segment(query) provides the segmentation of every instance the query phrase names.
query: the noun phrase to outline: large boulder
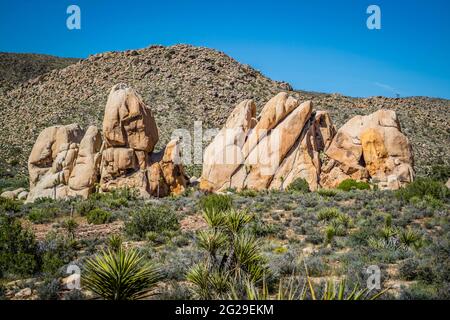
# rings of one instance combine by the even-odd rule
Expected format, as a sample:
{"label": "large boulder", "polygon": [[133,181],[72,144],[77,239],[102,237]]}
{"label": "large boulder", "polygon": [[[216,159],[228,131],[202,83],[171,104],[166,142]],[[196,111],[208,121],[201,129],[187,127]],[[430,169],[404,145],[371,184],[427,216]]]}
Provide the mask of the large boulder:
{"label": "large boulder", "polygon": [[107,147],[127,147],[136,150],[144,151],[148,153],[152,152],[158,140],[158,130],[151,109],[145,105],[140,95],[137,94],[135,90],[123,83],[114,86],[111,90],[106,104],[103,125],[103,134],[105,143]]}
{"label": "large boulder", "polygon": [[339,129],[334,139],[326,151],[326,156],[330,159],[322,166],[321,185],[325,187],[335,187],[345,179],[351,179],[367,181],[370,179],[381,188],[396,189],[412,181],[414,177],[412,148],[406,136],[401,132],[401,128],[395,112],[391,110],[380,110],[367,116],[356,116]]}
{"label": "large boulder", "polygon": [[141,97],[131,88],[124,84],[118,84],[111,89],[105,110],[102,133],[94,126],[90,126],[85,132],[76,124],[65,126],[55,126],[44,129],[39,136],[31,152],[28,163],[30,178],[30,191],[27,198],[28,203],[45,196],[56,199],[77,196],[86,197],[93,192],[98,181],[100,190],[104,192],[116,188],[126,187],[138,190],[142,196],[156,195],[162,196],[182,193],[187,185],[187,180],[180,159],[180,148],[178,140],[171,141],[161,153],[152,153],[158,140],[158,133],[155,121],[150,108],[144,104]]}
{"label": "large boulder", "polygon": [[311,101],[302,103],[285,93],[280,93],[271,99],[263,108],[258,120],[255,119],[255,107],[252,101],[243,101],[236,107],[226,124],[205,151],[203,171],[200,180],[200,189],[212,191],[222,191],[228,188],[235,188],[239,190],[247,188],[256,190],[271,188],[284,189],[297,178],[305,178],[310,181],[313,189],[317,188],[320,171],[320,163],[319,154],[331,141],[334,134],[334,128],[327,113],[314,113]]}
{"label": "large boulder", "polygon": [[64,126],[54,126],[44,129],[38,137],[30,155],[28,161],[28,165],[30,180],[30,191],[27,198],[27,202],[31,202],[39,198],[47,197],[54,198],[65,198],[68,194],[68,189],[67,184],[78,153],[78,145],[83,136],[83,130],[75,124]]}
{"label": "large boulder", "polygon": [[101,149],[102,141],[101,134],[97,127],[91,125],[87,130],[79,145],[77,158],[76,159],[75,164],[68,180],[69,192],[68,192],[70,196],[80,196],[86,198],[93,190],[95,184],[98,180],[99,170],[99,166],[101,158],[100,147]]}

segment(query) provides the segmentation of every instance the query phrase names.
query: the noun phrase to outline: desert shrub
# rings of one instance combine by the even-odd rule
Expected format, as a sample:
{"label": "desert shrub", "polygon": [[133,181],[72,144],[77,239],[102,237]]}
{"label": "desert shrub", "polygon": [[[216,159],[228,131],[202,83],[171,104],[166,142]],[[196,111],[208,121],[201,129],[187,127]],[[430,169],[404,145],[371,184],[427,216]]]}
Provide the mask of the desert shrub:
{"label": "desert shrub", "polygon": [[325,197],[333,197],[337,195],[338,191],[333,189],[318,189],[317,192],[320,196]]}
{"label": "desert shrub", "polygon": [[85,296],[81,290],[75,289],[74,290],[70,290],[70,291],[64,294],[63,300],[85,300]]}
{"label": "desert shrub", "polygon": [[96,224],[94,225],[104,224],[109,222],[113,219],[111,213],[99,208],[92,209],[94,210],[89,211],[87,215],[86,214],[87,222],[90,224]]}
{"label": "desert shrub", "polygon": [[347,179],[343,181],[337,186],[337,189],[348,192],[348,191],[355,190],[369,190],[370,188],[370,184],[366,182],[358,181],[351,179]]}
{"label": "desert shrub", "polygon": [[82,216],[83,216],[87,215],[90,211],[95,209],[96,207],[96,201],[95,201],[92,199],[85,199],[87,200],[82,200],[76,203],[75,206],[75,211]]}
{"label": "desert shrub", "polygon": [[210,194],[205,196],[200,199],[200,207],[204,212],[208,212],[208,213],[213,211],[222,212],[232,209],[233,203],[232,205],[232,200],[231,196],[227,195],[215,194]]}
{"label": "desert shrub", "polygon": [[136,249],[125,250],[122,248],[115,252],[109,250],[101,252],[101,254],[87,260],[85,264],[85,270],[82,275],[82,281],[85,287],[101,297],[108,300],[130,300],[137,299],[148,293],[160,278],[160,271],[152,264],[148,263],[144,263],[144,256],[138,253]]}
{"label": "desert shrub", "polygon": [[40,248],[40,252],[42,259],[42,271],[45,275],[50,276],[54,276],[58,275],[60,271],[63,266],[69,264],[73,260],[76,255],[77,243],[72,238],[68,238],[55,232],[50,232],[45,239],[41,244]]}
{"label": "desert shrub", "polygon": [[437,293],[435,287],[429,285],[425,285],[421,283],[414,283],[407,287],[403,286],[399,297],[400,300],[431,300],[438,299]]}
{"label": "desert shrub", "polygon": [[326,274],[329,270],[329,266],[324,262],[322,257],[315,256],[311,256],[311,257],[306,258],[304,262],[306,264],[308,272],[308,275],[314,277],[320,277],[326,275]]}
{"label": "desert shrub", "polygon": [[433,165],[430,171],[427,176],[431,179],[439,181],[446,183],[450,177],[450,166],[446,165]]}
{"label": "desert shrub", "polygon": [[317,215],[318,220],[325,220],[329,221],[342,215],[342,212],[337,208],[324,208],[320,210],[319,211]]}
{"label": "desert shrub", "polygon": [[39,260],[38,247],[34,235],[30,231],[23,229],[20,223],[17,219],[0,214],[0,277],[10,274],[23,276],[33,274],[39,268]]}
{"label": "desert shrub", "polygon": [[37,288],[37,292],[40,300],[56,300],[58,299],[58,295],[60,288],[60,284],[59,279],[52,279],[50,280],[46,280]]}
{"label": "desert shrub", "polygon": [[281,228],[281,226],[277,224],[269,223],[266,222],[260,219],[254,219],[249,225],[249,229],[255,236],[259,237],[263,237],[271,235],[275,235],[279,233]]}
{"label": "desert shrub", "polygon": [[418,275],[419,262],[415,259],[413,258],[409,258],[402,261],[399,266],[399,273],[401,278],[408,281],[411,281],[416,279]]}
{"label": "desert shrub", "polygon": [[306,193],[310,192],[309,185],[307,181],[305,179],[301,178],[298,178],[292,182],[287,188],[287,191],[291,191],[289,192],[295,191],[299,192]]}
{"label": "desert shrub", "polygon": [[37,208],[37,207],[31,209],[28,215],[28,219],[33,223],[38,224],[42,224],[50,222],[57,216],[57,209],[53,207],[45,208]]}
{"label": "desert shrub", "polygon": [[255,197],[259,194],[258,193],[256,190],[250,189],[244,189],[242,190],[238,193],[238,194],[243,197]]}
{"label": "desert shrub", "polygon": [[396,196],[401,200],[405,202],[409,202],[411,198],[416,197],[422,199],[426,196],[430,196],[436,199],[442,200],[446,200],[450,195],[450,190],[446,187],[444,183],[428,178],[419,177],[407,186],[396,191]]}
{"label": "desert shrub", "polygon": [[171,208],[164,206],[146,205],[140,210],[132,213],[130,220],[125,223],[125,231],[130,237],[138,239],[145,239],[146,234],[151,231],[159,233],[166,230],[170,230],[174,231],[179,229],[179,224],[176,215]]}
{"label": "desert shrub", "polygon": [[3,212],[8,212],[6,213],[13,212],[19,212],[21,208],[21,202],[16,200],[0,197],[0,213]]}

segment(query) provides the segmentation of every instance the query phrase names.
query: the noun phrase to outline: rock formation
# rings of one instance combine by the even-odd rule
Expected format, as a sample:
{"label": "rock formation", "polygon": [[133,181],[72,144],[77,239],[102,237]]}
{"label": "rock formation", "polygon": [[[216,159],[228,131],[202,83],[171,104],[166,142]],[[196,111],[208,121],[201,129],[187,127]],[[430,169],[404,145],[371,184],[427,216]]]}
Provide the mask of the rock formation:
{"label": "rock formation", "polygon": [[204,156],[204,165],[200,185],[201,189],[215,191],[221,191],[231,187],[239,190],[247,188],[260,190],[270,188],[284,189],[297,178],[304,178],[310,183],[310,187],[314,190],[319,186],[320,164],[319,153],[329,144],[334,134],[334,128],[327,113],[323,112],[314,113],[311,101],[302,103],[285,93],[280,93],[271,99],[263,108],[257,121],[256,116],[256,108],[252,100],[247,100],[237,105],[227,121],[225,126],[206,149]]}
{"label": "rock formation", "polygon": [[307,181],[311,190],[315,190],[321,187],[334,188],[345,179],[352,179],[372,182],[381,188],[396,189],[412,181],[414,176],[412,148],[407,138],[401,131],[400,124],[394,111],[382,109],[368,116],[355,116],[336,132],[328,113],[323,111],[314,111],[311,101],[302,103],[285,93],[281,93],[273,97],[264,107],[256,120],[256,108],[252,100],[246,100],[237,105],[222,129],[207,148],[204,154],[204,165],[200,183],[200,189],[212,191],[222,191],[228,188],[245,189],[274,189],[285,190],[295,179],[302,178]]}
{"label": "rock formation", "polygon": [[414,177],[412,148],[407,138],[401,131],[400,124],[394,111],[382,109],[367,116],[356,116],[339,129],[330,146],[326,151],[326,155],[329,159],[322,168],[321,183],[325,187],[335,187],[344,180],[349,178],[366,181],[370,179],[381,188],[396,189],[412,181]]}
{"label": "rock formation", "polygon": [[30,192],[26,201],[31,202],[38,198],[47,197],[56,199],[74,196],[86,197],[94,191],[95,185],[99,183],[100,191],[108,191],[114,188],[125,187],[137,189],[142,196],[165,196],[171,193],[179,194],[184,191],[187,181],[180,159],[180,148],[177,140],[171,141],[161,153],[152,153],[158,140],[158,131],[150,108],[144,104],[141,97],[131,88],[122,83],[112,88],[106,104],[102,135],[96,126],[90,126],[85,132],[76,124],[49,127],[42,131],[33,148],[28,161],[30,180]]}

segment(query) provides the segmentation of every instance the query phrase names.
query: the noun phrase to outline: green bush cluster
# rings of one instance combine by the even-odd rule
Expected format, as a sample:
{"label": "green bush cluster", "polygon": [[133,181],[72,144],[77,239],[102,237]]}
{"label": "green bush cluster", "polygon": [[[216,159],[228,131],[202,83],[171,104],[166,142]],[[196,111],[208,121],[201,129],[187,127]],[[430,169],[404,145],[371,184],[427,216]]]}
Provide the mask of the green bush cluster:
{"label": "green bush cluster", "polygon": [[94,225],[104,224],[109,222],[112,220],[112,216],[109,212],[99,208],[95,208],[87,213],[86,217],[89,224],[96,224]]}
{"label": "green bush cluster", "polygon": [[348,192],[348,191],[355,190],[370,190],[370,184],[366,182],[358,181],[351,179],[347,179],[343,181],[337,186],[337,189]]}
{"label": "green bush cluster", "polygon": [[11,199],[2,197],[0,197],[0,213],[5,212],[9,213],[10,212],[19,212],[21,209],[21,202],[16,200]]}
{"label": "green bush cluster", "polygon": [[158,205],[145,205],[142,209],[131,214],[130,220],[125,223],[125,230],[128,235],[133,238],[142,240],[145,239],[147,233],[152,232],[174,231],[179,230],[179,224],[175,213],[169,207]]}
{"label": "green bush cluster", "polygon": [[0,277],[8,275],[17,275],[26,276],[32,274],[39,269],[40,260],[37,243],[34,236],[30,231],[23,229],[20,223],[17,219],[1,214],[0,215]]}
{"label": "green bush cluster", "polygon": [[217,194],[210,194],[205,196],[200,199],[200,207],[204,212],[208,212],[209,213],[213,211],[220,212],[224,212],[231,209],[233,205],[231,196],[227,195]]}
{"label": "green bush cluster", "polygon": [[308,183],[305,179],[301,178],[298,178],[292,182],[287,188],[287,191],[291,191],[289,192],[295,191],[299,192],[306,193],[310,192],[309,184]]}
{"label": "green bush cluster", "polygon": [[447,200],[450,196],[450,191],[443,182],[437,181],[429,178],[418,177],[413,182],[402,188],[396,191],[396,196],[401,200],[405,202],[409,202],[412,198],[417,197],[415,198],[423,199],[427,196],[435,199],[442,200]]}
{"label": "green bush cluster", "polygon": [[57,216],[57,212],[58,212],[57,208],[52,207],[42,208],[36,207],[31,209],[28,215],[28,219],[32,222],[36,224],[41,224],[50,222]]}

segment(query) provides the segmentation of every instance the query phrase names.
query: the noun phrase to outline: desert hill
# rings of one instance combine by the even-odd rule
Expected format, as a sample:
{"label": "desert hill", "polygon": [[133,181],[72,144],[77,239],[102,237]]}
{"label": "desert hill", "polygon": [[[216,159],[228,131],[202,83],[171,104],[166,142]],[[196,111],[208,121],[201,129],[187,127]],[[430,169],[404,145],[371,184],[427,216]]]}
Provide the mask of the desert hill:
{"label": "desert hill", "polygon": [[[415,152],[416,170],[423,174],[431,164],[442,163],[449,164],[450,118],[448,114],[450,107],[449,100],[418,97],[393,99],[380,97],[368,98],[352,98],[334,94],[320,94],[293,90],[288,84],[271,80],[249,66],[243,65],[222,53],[211,49],[181,45],[171,47],[153,46],[143,49],[98,54],[61,69],[55,69],[24,82],[20,81],[15,87],[0,94],[1,125],[0,146],[0,163],[14,164],[19,171],[25,171],[27,157],[38,134],[48,125],[78,123],[86,128],[89,124],[101,125],[102,115],[108,92],[113,85],[122,82],[132,85],[142,96],[145,102],[153,109],[160,134],[159,148],[167,143],[173,130],[178,128],[191,129],[196,120],[203,121],[203,126],[220,128],[237,103],[248,98],[254,98],[258,109],[276,93],[286,91],[301,99],[312,99],[317,110],[329,110],[337,128],[354,115],[371,113],[381,108],[393,109],[397,112],[404,131],[411,141]],[[4,56],[0,56],[2,72],[14,67],[9,64]]]}

